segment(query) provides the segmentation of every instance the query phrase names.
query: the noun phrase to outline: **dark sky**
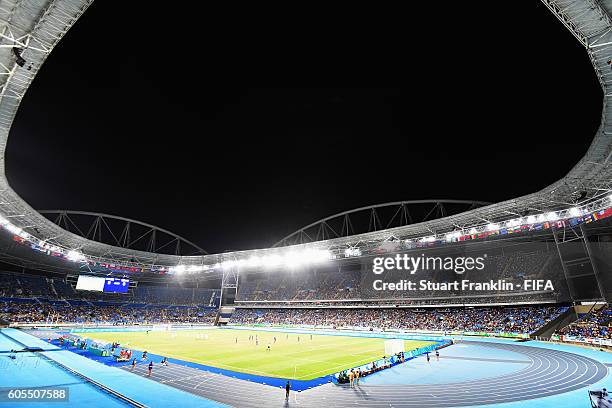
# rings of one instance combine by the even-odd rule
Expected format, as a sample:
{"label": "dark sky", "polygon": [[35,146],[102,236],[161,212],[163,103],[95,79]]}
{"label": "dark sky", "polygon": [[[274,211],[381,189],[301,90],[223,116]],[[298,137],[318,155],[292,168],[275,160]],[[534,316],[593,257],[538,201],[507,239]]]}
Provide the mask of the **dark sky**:
{"label": "dark sky", "polygon": [[601,91],[586,54],[577,41],[540,2],[516,2],[510,9],[490,1],[482,10],[477,3],[461,2],[454,6],[433,3],[422,9],[336,10],[320,8],[240,8],[237,4],[225,9],[154,8],[100,1],[93,4],[51,55],[23,101],[9,139],[6,167],[11,185],[33,208],[86,210],[116,214],[156,224],[195,241],[210,252],[268,246],[289,232],[327,215],[365,205],[390,201],[430,198],[474,199],[494,202],[533,192],[562,177],[584,154],[600,121]]}

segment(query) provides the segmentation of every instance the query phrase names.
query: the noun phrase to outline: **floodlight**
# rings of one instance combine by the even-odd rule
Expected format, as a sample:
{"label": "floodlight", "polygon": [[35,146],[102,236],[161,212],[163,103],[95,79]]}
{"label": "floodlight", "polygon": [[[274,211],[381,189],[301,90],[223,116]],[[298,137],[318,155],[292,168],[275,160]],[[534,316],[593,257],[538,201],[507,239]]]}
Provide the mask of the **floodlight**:
{"label": "floodlight", "polygon": [[522,221],[523,221],[522,218],[515,218],[517,219],[513,219],[508,222],[508,226],[513,227],[521,225]]}
{"label": "floodlight", "polygon": [[263,257],[261,261],[264,266],[267,267],[272,267],[280,265],[283,261],[281,257],[277,254],[272,254],[274,255],[267,255]]}
{"label": "floodlight", "polygon": [[547,220],[550,221],[554,221],[559,219],[558,214],[555,212],[549,212],[546,216]]}
{"label": "floodlight", "polygon": [[233,260],[226,260],[221,263],[222,268],[225,269],[230,269],[236,266],[237,266],[237,261]]}
{"label": "floodlight", "polygon": [[172,273],[180,274],[184,272],[185,270],[185,266],[183,265],[176,265],[178,266],[173,266],[169,268],[169,272]]}
{"label": "floodlight", "polygon": [[491,223],[487,225],[487,230],[490,231],[494,231],[499,230],[499,225],[494,223]]}
{"label": "floodlight", "polygon": [[536,217],[532,215],[531,215],[527,217],[527,220],[528,224],[532,224],[536,222]]}
{"label": "floodlight", "polygon": [[542,222],[546,221],[546,216],[544,214],[540,214],[537,218],[537,219],[538,222]]}
{"label": "floodlight", "polygon": [[328,260],[332,258],[332,257],[331,253],[327,250],[317,249],[313,249],[315,250],[307,250],[305,256],[313,260],[315,262],[323,262]]}
{"label": "floodlight", "polygon": [[7,230],[16,235],[20,235],[23,232],[22,229],[10,223],[6,225]]}
{"label": "floodlight", "polygon": [[69,250],[66,255],[67,259],[74,262],[81,261],[85,260],[85,256],[79,252],[75,250]]}
{"label": "floodlight", "polygon": [[297,251],[291,251],[287,253],[282,257],[282,263],[286,266],[290,268],[292,268],[298,266],[302,261],[302,259],[300,255]]}
{"label": "floodlight", "polygon": [[446,236],[447,241],[451,241],[453,239],[459,239],[461,236],[462,235],[461,231],[455,231],[448,233]]}
{"label": "floodlight", "polygon": [[256,267],[260,265],[261,259],[257,256],[251,256],[247,261],[247,265],[250,267]]}
{"label": "floodlight", "polygon": [[576,207],[573,207],[569,209],[569,214],[574,217],[577,217],[581,215],[581,211],[580,209]]}

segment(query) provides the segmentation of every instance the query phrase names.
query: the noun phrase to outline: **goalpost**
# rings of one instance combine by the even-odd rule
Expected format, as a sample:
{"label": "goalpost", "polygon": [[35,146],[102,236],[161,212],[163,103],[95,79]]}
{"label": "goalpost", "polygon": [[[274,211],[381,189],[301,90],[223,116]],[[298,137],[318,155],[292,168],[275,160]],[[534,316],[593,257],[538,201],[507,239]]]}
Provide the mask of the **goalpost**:
{"label": "goalpost", "polygon": [[171,329],[171,324],[154,324],[152,327],[152,331],[170,331]]}
{"label": "goalpost", "polygon": [[390,356],[396,354],[400,352],[404,352],[405,350],[404,344],[404,340],[398,339],[394,339],[390,340],[385,340],[384,344],[385,350],[385,354],[386,356]]}

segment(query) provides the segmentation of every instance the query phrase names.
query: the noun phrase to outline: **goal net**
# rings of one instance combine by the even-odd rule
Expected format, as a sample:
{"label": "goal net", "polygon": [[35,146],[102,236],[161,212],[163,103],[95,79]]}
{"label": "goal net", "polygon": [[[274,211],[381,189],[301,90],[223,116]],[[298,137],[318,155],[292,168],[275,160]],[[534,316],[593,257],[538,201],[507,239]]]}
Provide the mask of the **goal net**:
{"label": "goal net", "polygon": [[404,340],[392,339],[394,340],[385,340],[384,344],[385,350],[385,354],[386,356],[390,356],[405,351],[404,344]]}

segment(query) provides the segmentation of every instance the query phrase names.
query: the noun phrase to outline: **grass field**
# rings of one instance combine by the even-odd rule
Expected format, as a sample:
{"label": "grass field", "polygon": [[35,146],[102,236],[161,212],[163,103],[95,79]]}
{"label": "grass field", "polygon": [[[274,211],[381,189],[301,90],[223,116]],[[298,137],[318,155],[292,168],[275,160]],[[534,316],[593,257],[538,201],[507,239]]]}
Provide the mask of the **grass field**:
{"label": "grass field", "polygon": [[[298,334],[291,333],[221,329],[205,330],[163,331],[139,332],[113,332],[83,333],[87,337],[108,342],[119,342],[122,346],[159,355],[250,374],[298,380],[309,380],[379,359],[384,355],[384,339],[318,335]],[[432,344],[433,342],[405,340],[406,351]],[[248,337],[258,335],[259,345]],[[267,344],[271,344],[271,350],[267,351]]]}

